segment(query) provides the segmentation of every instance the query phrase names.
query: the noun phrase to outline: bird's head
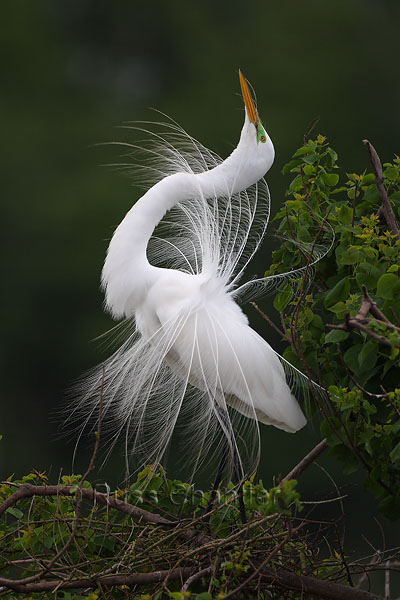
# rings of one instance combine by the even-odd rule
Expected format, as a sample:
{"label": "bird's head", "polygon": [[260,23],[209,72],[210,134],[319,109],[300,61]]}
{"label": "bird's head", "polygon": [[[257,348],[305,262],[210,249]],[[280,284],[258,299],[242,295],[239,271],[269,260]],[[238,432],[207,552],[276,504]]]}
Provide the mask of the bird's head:
{"label": "bird's head", "polygon": [[245,120],[241,135],[240,145],[246,146],[247,157],[260,171],[259,177],[262,177],[271,167],[274,160],[274,148],[272,142],[261,121],[256,107],[251,95],[247,82],[240,69],[239,74],[242,96],[244,101],[246,113]]}

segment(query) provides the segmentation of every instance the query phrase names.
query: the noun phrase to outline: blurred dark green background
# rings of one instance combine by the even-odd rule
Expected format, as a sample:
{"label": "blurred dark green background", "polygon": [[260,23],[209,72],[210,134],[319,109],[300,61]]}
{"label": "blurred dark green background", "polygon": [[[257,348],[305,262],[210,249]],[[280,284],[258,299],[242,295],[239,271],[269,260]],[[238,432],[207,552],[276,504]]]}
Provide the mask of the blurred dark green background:
{"label": "blurred dark green background", "polygon": [[[316,116],[321,117],[316,132],[326,133],[338,153],[345,171],[360,171],[368,166],[361,139],[367,137],[374,143],[383,160],[400,151],[398,44],[400,5],[399,0],[273,1],[140,2],[92,0],[56,1],[2,0],[0,7],[0,109],[3,267],[2,325],[1,476],[36,468],[70,471],[73,445],[56,438],[57,426],[51,412],[60,405],[66,388],[80,373],[101,360],[101,352],[91,340],[112,326],[111,320],[103,314],[99,278],[109,236],[140,192],[127,179],[99,165],[118,160],[118,150],[94,144],[121,139],[123,133],[114,127],[124,121],[158,117],[147,109],[152,106],[170,115],[207,146],[226,157],[238,140],[243,114],[237,72],[240,66],[257,91],[259,110],[276,148],[276,162],[268,177],[275,212],[282,199],[287,182],[279,170],[299,144],[308,125]],[[318,423],[293,436],[264,427],[264,451],[261,472],[267,485],[273,473],[286,473],[318,439]],[[335,493],[329,479],[314,466],[302,483],[307,496]],[[123,475],[122,449],[105,472],[115,484]],[[354,480],[344,479],[345,489],[355,503],[371,503],[370,498],[352,488]],[[261,274],[270,261],[268,244],[252,268]],[[277,344],[269,329],[251,313],[254,325]],[[321,460],[340,481],[339,469],[325,457]]]}

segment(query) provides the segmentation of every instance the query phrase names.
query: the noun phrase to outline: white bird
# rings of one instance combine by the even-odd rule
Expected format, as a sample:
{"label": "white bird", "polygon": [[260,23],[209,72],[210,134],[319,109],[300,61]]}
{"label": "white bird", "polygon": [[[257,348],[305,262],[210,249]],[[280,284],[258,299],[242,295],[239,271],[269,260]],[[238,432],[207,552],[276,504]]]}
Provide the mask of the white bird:
{"label": "white bird", "polygon": [[[288,432],[296,432],[305,425],[306,419],[288,384],[280,358],[266,341],[251,328],[237,301],[255,282],[238,285],[239,279],[262,239],[269,217],[269,193],[263,178],[274,162],[274,146],[260,119],[245,79],[239,70],[241,89],[245,105],[245,118],[238,145],[227,159],[222,161],[174,124],[167,125],[171,135],[155,135],[156,145],[149,150],[152,161],[151,169],[162,176],[132,207],[115,231],[110,243],[102,274],[106,308],[116,319],[128,319],[128,331],[120,348],[106,361],[103,388],[103,416],[113,429],[115,440],[123,429],[126,433],[127,452],[135,455],[140,465],[160,462],[167,449],[179,417],[186,429],[183,458],[194,455],[193,470],[197,469],[210,449],[227,440],[232,452],[241,462],[242,473],[254,469],[259,458],[259,423],[271,425]],[[97,415],[102,374],[98,368],[85,378],[77,412],[84,415],[87,423]],[[264,287],[276,283],[276,277],[261,282]]]}

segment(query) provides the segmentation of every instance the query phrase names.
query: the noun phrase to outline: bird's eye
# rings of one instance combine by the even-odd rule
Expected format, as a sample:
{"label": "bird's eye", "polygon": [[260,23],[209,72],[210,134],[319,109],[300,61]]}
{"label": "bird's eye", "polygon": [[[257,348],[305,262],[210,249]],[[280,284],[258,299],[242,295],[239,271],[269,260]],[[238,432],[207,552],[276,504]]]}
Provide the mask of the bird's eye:
{"label": "bird's eye", "polygon": [[266,138],[265,135],[262,135],[260,139],[261,141],[261,142],[265,143],[266,142]]}

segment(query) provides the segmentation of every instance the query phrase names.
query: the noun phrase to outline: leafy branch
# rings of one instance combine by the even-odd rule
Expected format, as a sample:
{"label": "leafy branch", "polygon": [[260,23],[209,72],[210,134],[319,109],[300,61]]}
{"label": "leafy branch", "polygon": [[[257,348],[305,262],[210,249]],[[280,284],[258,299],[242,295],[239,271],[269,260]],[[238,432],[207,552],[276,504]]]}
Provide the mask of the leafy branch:
{"label": "leafy branch", "polygon": [[[280,326],[275,325],[273,318],[256,307],[280,335],[286,346],[283,357],[320,385],[309,410],[310,416],[318,412],[322,417],[321,434],[327,441],[330,453],[343,463],[344,472],[350,474],[361,466],[366,472],[365,486],[380,500],[380,511],[386,518],[395,519],[400,516],[400,497],[397,491],[400,486],[400,394],[398,373],[400,366],[400,238],[396,215],[400,215],[400,156],[395,156],[392,162],[382,164],[376,151],[369,141],[364,140],[373,173],[346,173],[344,182],[338,169],[338,156],[321,134],[314,139],[305,141],[283,168],[283,173],[292,175],[284,205],[274,218],[280,243],[279,249],[273,252],[272,265],[266,273],[267,278],[291,271],[295,273],[313,263],[313,278],[295,277],[274,297],[274,308],[279,312]],[[330,244],[325,235],[325,250],[319,248],[322,260],[314,261],[315,243],[321,244],[321,228],[325,222],[332,232]]]}

